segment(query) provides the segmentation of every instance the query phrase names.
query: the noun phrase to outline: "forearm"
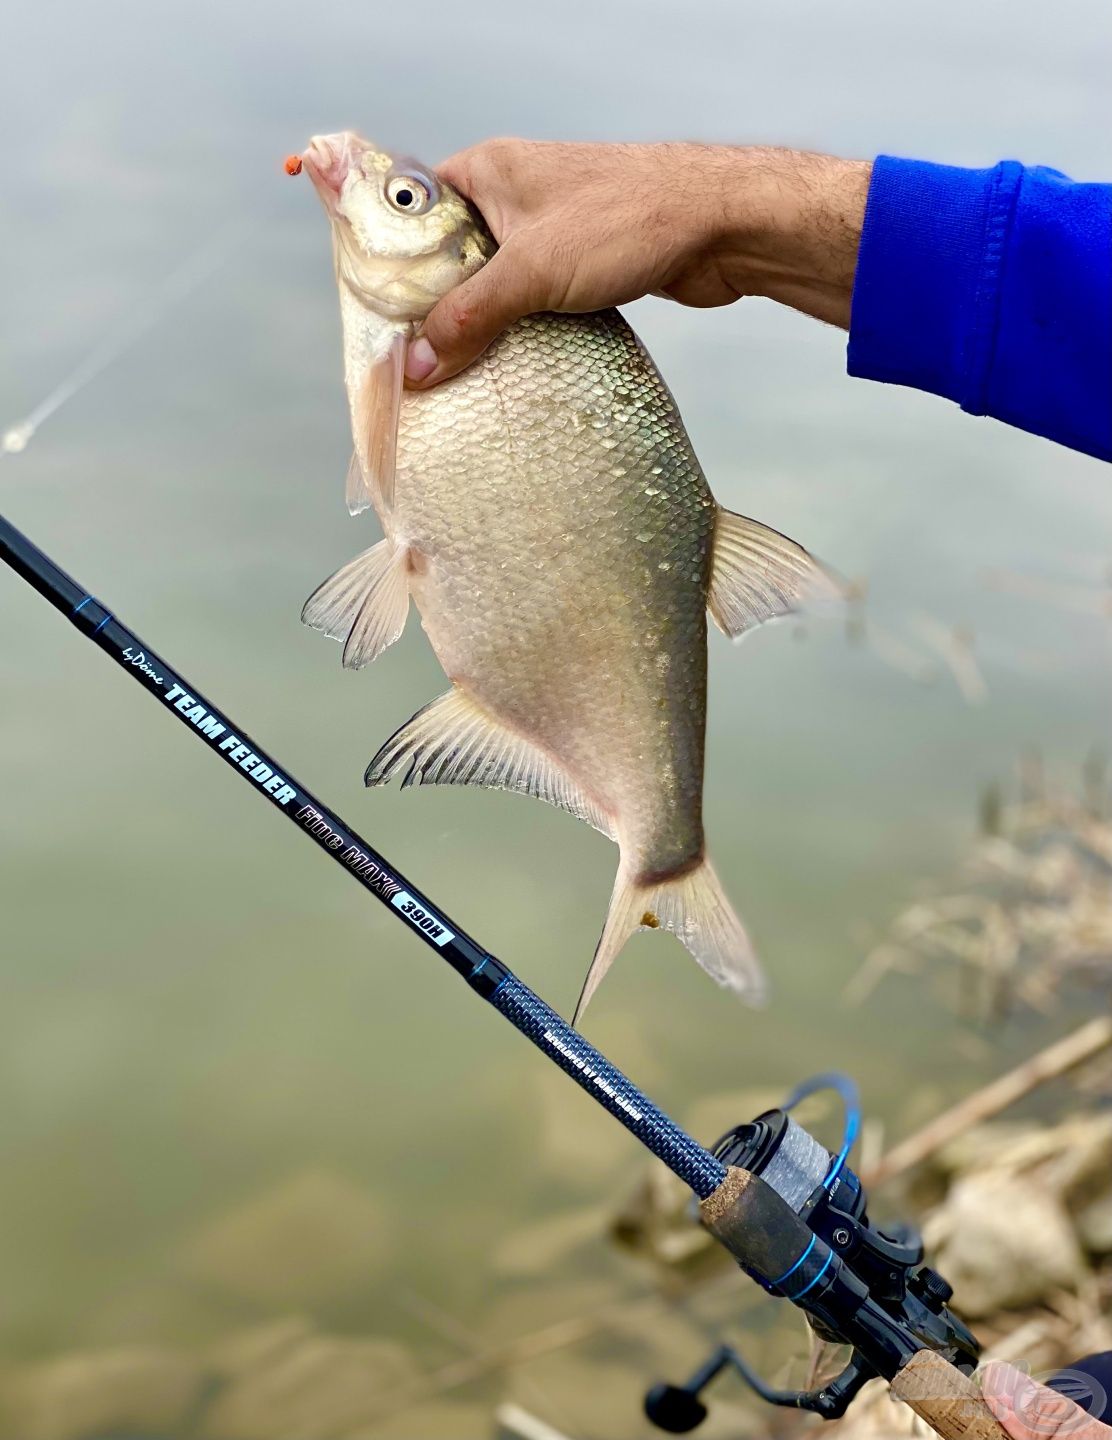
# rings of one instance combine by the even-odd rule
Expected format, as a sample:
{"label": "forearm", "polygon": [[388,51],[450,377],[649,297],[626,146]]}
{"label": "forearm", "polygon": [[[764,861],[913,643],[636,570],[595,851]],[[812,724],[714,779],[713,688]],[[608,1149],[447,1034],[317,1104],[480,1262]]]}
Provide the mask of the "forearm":
{"label": "forearm", "polygon": [[872,164],[807,152],[755,147],[732,151],[732,182],[727,186],[721,226],[711,248],[738,294],[761,295],[835,325],[848,329],[855,272]]}

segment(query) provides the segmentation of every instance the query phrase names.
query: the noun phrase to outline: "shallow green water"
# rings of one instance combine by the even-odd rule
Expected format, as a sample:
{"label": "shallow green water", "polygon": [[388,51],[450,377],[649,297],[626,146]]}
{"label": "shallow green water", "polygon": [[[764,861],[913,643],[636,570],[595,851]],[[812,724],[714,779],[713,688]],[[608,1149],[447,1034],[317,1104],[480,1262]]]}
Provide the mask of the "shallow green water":
{"label": "shallow green water", "polygon": [[[1010,152],[1096,177],[1107,16],[1079,0],[1050,16],[1037,6],[821,7],[795,3],[746,19],[734,5],[707,7],[713,42],[661,5],[570,6],[555,14],[425,6],[420,24],[383,9],[255,7],[112,7],[95,20],[49,4],[15,18],[20,65],[7,75],[0,381],[3,423],[21,416],[165,273],[227,223],[239,227],[209,284],[49,422],[24,456],[0,461],[2,508],[556,1006],[570,1010],[605,911],[615,855],[607,841],[565,816],[512,797],[466,792],[364,793],[359,777],[380,740],[444,684],[417,626],[368,673],[342,674],[338,650],[297,624],[303,596],[375,533],[342,511],[346,429],[326,231],[307,186],[282,183],[277,162],[311,131],[351,124],[432,158],[486,132],[781,139],[862,154],[889,149],[978,164]],[[544,1215],[621,1196],[642,1161],[633,1144],[348,881],[292,835],[25,588],[0,575],[0,914],[0,1355],[25,1357],[139,1336],[196,1342],[289,1310],[437,1348],[404,1297],[420,1293],[475,1329],[556,1314],[551,1277],[510,1275],[490,1261],[506,1234]],[[631,312],[674,389],[718,498],[797,536],[846,574],[868,577],[874,619],[911,637],[919,612],[975,627],[991,700],[969,709],[948,680],[923,688],[831,629],[770,628],[736,650],[713,637],[707,824],[717,864],[759,942],[777,990],[771,1010],[757,1017],[717,994],[668,938],[639,936],[592,1007],[588,1035],[681,1119],[706,1094],[790,1086],[804,1073],[836,1064],[855,1071],[872,1111],[896,1120],[930,1111],[980,1073],[953,1045],[947,1014],[918,987],[895,981],[859,1012],[838,1001],[865,944],[924,875],[947,870],[972,832],[977,791],[1033,745],[1067,778],[1109,730],[1109,629],[1098,620],[992,591],[984,572],[1004,568],[1099,585],[1111,555],[1112,490],[1101,466],[923,397],[845,379],[842,336],[759,303],[705,315],[646,301]],[[350,1282],[231,1294],[204,1268],[202,1239],[221,1218],[309,1171],[344,1177],[373,1207],[379,1248]],[[616,1292],[643,1282],[621,1262],[577,1263]],[[1002,1042],[995,1066],[1026,1042],[1022,1027]]]}

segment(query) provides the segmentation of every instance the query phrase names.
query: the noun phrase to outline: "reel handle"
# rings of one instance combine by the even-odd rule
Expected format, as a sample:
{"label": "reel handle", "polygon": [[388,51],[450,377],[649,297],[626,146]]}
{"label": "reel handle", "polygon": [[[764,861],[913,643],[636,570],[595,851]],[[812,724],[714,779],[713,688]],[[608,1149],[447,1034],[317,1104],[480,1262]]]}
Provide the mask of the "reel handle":
{"label": "reel handle", "polygon": [[905,1403],[944,1440],[1007,1440],[1007,1433],[989,1408],[977,1384],[934,1350],[919,1350],[890,1380],[890,1394]]}

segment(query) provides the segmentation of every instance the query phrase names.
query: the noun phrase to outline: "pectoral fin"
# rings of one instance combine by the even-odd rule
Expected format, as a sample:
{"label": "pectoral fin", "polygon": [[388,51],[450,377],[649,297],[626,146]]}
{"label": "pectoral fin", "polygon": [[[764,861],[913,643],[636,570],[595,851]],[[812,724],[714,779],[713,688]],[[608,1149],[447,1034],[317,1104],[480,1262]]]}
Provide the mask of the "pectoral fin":
{"label": "pectoral fin", "polygon": [[[399,333],[393,336],[386,354],[370,366],[357,400],[353,420],[356,435],[364,441],[366,459],[364,489],[377,494],[384,509],[388,511],[393,507],[398,423],[404,382],[405,334]],[[349,471],[348,506],[353,515],[351,476]],[[356,486],[356,500],[359,510],[366,507],[359,502],[360,497]]]}
{"label": "pectoral fin", "polygon": [[305,603],[301,618],[304,623],[344,643],[343,665],[357,670],[370,663],[401,635],[408,613],[409,604],[407,550],[389,540],[383,540],[344,566],[318,588]]}
{"label": "pectoral fin", "polygon": [[365,473],[357,452],[353,452],[346,476],[345,493],[346,504],[350,515],[355,516],[367,509],[372,504],[372,493]]}
{"label": "pectoral fin", "polygon": [[469,784],[531,795],[564,809],[608,835],[612,833],[610,819],[590,797],[586,796],[550,755],[494,718],[456,686],[420,710],[382,746],[367,768],[365,779],[367,786],[383,785],[405,766],[403,788],[415,784]]}
{"label": "pectoral fin", "polygon": [[760,523],[720,508],[717,516],[708,607],[714,622],[733,639],[765,621],[797,611],[809,604],[842,597],[842,587],[806,550],[784,535]]}

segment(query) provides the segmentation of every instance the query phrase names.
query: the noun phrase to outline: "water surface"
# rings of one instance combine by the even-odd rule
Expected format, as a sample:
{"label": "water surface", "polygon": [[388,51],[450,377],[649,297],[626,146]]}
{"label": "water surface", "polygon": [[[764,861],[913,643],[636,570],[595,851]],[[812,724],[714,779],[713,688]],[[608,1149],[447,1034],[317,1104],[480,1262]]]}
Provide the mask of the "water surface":
{"label": "water surface", "polygon": [[[779,141],[862,155],[891,151],[976,165],[1012,155],[1097,179],[1107,170],[1108,11],[1091,0],[1059,4],[701,5],[422,6],[110,4],[23,6],[8,18],[3,113],[0,421],[18,419],[179,262],[229,228],[224,261],[203,288],[46,424],[25,455],[0,461],[3,509],[556,1006],[570,1010],[604,915],[615,856],[606,840],[562,814],[509,796],[459,791],[363,792],[361,770],[383,737],[445,684],[417,626],[367,673],[342,673],[338,649],[298,626],[302,598],[376,533],[342,509],[347,432],[326,228],[308,185],[284,180],[279,161],[311,132],[351,126],[431,160],[486,134]],[[621,1197],[642,1160],[631,1142],[330,865],[297,840],[24,587],[2,576],[0,826],[0,1353],[12,1361],[141,1337],[199,1346],[253,1321],[301,1310],[330,1328],[399,1336],[433,1359],[444,1349],[404,1299],[425,1294],[477,1334],[529,1326],[645,1279],[600,1250],[587,1268],[599,1289],[558,1298],[559,1274],[522,1275],[492,1261],[507,1233],[543,1217]],[[1055,1027],[1013,1031],[989,1063],[962,1058],[947,1015],[920,987],[894,982],[861,1012],[840,1009],[840,990],[862,957],[864,927],[880,928],[921,877],[950,867],[973,830],[976,793],[1034,745],[1066,777],[1108,733],[1108,625],[989,588],[993,568],[1101,584],[1112,556],[1112,489],[1097,463],[958,411],[937,399],[846,379],[843,335],[760,302],[704,314],[646,300],[630,313],[670,381],[718,499],[795,535],[846,574],[868,578],[872,617],[905,636],[923,614],[974,628],[991,700],[971,709],[948,681],[925,688],[831,629],[770,628],[735,648],[713,636],[707,820],[715,860],[760,944],[777,992],[759,1018],[718,994],[666,937],[639,936],[593,1004],[588,1035],[681,1118],[705,1095],[786,1087],[822,1066],[851,1067],[875,1112],[906,1124]],[[308,1173],[342,1179],[372,1208],[380,1243],[349,1283],[227,1290],[202,1257],[214,1225]]]}

